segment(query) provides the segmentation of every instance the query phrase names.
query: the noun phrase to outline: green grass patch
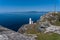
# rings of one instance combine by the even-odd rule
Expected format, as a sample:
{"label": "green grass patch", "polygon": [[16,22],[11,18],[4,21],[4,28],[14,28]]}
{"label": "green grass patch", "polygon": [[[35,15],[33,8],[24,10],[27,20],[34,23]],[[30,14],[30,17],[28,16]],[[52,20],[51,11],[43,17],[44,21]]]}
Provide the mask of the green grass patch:
{"label": "green grass patch", "polygon": [[37,40],[60,40],[60,35],[58,34],[53,33],[51,34],[47,34],[41,33],[37,35],[37,37],[38,35]]}

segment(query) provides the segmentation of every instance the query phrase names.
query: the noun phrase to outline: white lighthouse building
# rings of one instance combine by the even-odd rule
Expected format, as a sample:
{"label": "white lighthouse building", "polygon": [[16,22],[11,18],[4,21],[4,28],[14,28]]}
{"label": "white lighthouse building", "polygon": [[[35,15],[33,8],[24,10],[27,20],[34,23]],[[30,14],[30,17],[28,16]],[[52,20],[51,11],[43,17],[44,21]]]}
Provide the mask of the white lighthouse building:
{"label": "white lighthouse building", "polygon": [[29,24],[33,24],[33,22],[31,18],[29,18]]}

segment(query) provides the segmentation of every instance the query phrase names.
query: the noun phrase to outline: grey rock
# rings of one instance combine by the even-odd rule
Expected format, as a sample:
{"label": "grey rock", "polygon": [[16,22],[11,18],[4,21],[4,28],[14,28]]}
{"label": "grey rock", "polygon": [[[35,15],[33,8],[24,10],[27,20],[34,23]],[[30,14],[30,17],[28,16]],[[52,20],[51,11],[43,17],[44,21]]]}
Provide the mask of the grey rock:
{"label": "grey rock", "polygon": [[32,38],[19,33],[9,29],[5,28],[2,26],[0,26],[0,40],[36,40]]}

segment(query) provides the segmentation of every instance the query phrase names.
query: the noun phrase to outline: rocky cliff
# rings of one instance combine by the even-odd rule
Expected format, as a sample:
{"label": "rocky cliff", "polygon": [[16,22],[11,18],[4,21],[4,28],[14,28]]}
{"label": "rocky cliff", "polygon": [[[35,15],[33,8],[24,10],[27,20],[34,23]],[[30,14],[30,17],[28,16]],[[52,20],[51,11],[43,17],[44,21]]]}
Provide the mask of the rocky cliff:
{"label": "rocky cliff", "polygon": [[[26,25],[24,25],[19,29],[18,32],[23,34],[27,34],[28,35],[28,34],[36,34],[37,35],[37,40],[41,40],[41,39],[43,40],[50,40],[50,38],[51,38],[51,40],[53,40],[53,39],[56,40],[55,38],[54,38],[55,36],[53,36],[54,35],[54,33],[60,34],[60,12],[50,12],[48,14],[46,14],[40,17],[40,19],[36,21],[38,21],[32,24],[26,24]],[[55,37],[60,37],[59,35]],[[48,34],[45,34],[45,33],[48,33]],[[50,38],[48,38],[48,35]],[[47,37],[46,39],[45,37]],[[52,36],[53,38],[51,38]],[[43,35],[45,35],[43,36]],[[46,36],[44,37],[44,36]],[[60,40],[59,38],[58,38]],[[52,33],[52,34],[51,33]],[[51,34],[51,35],[50,34]],[[42,36],[41,35],[42,35]],[[40,38],[41,37],[41,38]],[[43,38],[43,39],[42,39]]]}

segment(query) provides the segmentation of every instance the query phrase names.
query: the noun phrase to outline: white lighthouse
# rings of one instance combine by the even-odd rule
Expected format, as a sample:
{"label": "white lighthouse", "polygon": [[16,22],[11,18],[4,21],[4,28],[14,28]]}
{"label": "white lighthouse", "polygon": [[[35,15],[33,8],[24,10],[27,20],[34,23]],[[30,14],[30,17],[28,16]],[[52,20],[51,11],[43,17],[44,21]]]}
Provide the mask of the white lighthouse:
{"label": "white lighthouse", "polygon": [[31,18],[29,18],[29,24],[33,24],[33,22]]}

